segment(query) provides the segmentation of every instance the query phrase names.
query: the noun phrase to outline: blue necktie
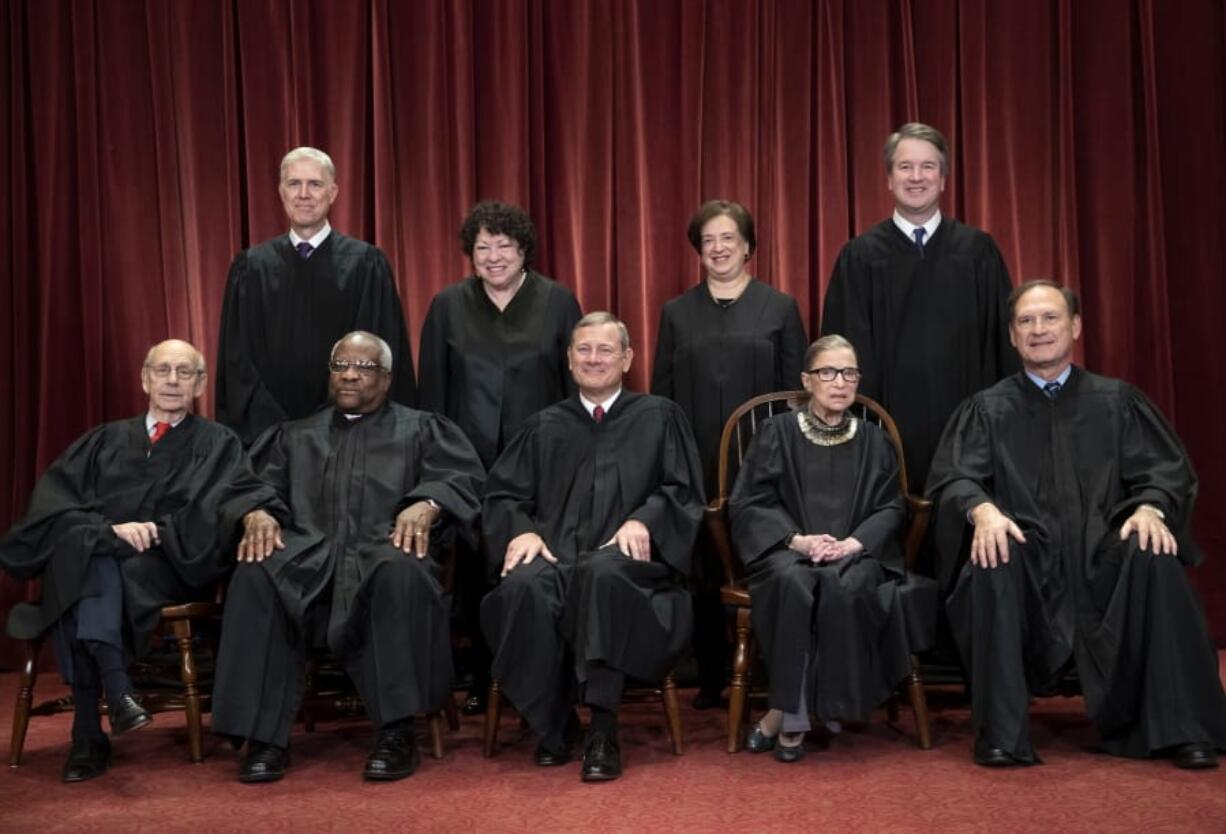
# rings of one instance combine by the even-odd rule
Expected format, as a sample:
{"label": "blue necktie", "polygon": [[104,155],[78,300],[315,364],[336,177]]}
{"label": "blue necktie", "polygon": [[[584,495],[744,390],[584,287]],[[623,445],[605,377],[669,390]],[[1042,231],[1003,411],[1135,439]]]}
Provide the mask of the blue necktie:
{"label": "blue necktie", "polygon": [[915,239],[916,246],[922,257],[924,253],[924,238],[926,235],[926,229],[922,227],[918,227],[913,230],[913,235]]}
{"label": "blue necktie", "polygon": [[300,256],[306,259],[310,257],[314,249],[314,248],[309,242],[301,241],[295,247]]}
{"label": "blue necktie", "polygon": [[1053,381],[1045,384],[1043,390],[1049,399],[1054,400],[1056,399],[1061,388],[1061,384],[1057,381]]}

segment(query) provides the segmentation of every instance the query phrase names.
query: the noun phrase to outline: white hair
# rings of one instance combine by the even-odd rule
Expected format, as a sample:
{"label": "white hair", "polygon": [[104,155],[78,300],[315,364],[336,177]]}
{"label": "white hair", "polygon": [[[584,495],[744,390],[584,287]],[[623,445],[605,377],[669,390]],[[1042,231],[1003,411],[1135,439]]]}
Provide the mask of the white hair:
{"label": "white hair", "polygon": [[307,146],[301,146],[291,150],[283,157],[280,167],[280,178],[282,182],[286,177],[289,166],[300,160],[308,160],[318,163],[322,168],[327,179],[335,182],[336,174],[334,163],[328,154],[321,150]]}

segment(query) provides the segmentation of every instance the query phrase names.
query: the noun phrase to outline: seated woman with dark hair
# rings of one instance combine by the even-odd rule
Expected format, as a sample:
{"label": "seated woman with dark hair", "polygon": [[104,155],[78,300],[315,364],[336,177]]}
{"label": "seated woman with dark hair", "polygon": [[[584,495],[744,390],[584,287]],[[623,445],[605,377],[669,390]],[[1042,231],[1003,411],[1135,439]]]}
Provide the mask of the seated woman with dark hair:
{"label": "seated woman with dark hair", "polygon": [[900,533],[906,519],[895,451],[884,431],[849,415],[860,377],[854,347],[840,335],[828,335],[810,345],[801,381],[811,397],[803,409],[773,417],[759,428],[730,496],[732,538],[748,572],[753,624],[769,674],[769,711],[752,731],[746,747],[756,753],[774,749],[777,760],[791,763],[803,757],[802,743],[812,715],[823,723],[843,719],[864,721],[910,671],[912,645],[902,602],[903,558]]}

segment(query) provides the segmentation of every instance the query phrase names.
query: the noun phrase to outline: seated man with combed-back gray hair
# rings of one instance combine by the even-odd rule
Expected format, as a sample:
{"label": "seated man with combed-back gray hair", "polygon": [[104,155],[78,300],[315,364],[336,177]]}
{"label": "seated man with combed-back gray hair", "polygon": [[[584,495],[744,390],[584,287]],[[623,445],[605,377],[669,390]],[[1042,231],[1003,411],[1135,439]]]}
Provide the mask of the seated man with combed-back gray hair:
{"label": "seated man with combed-back gray hair", "polygon": [[9,614],[8,634],[21,639],[34,639],[50,630],[61,672],[72,688],[74,711],[71,749],[61,778],[76,783],[101,775],[109,766],[112,750],[100,722],[99,696],[105,694],[112,737],[149,724],[151,716],[134,697],[127,665],[132,656],[144,653],[163,606],[210,597],[229,567],[216,538],[216,512],[228,486],[242,476],[243,449],[236,434],[223,426],[192,414],[193,401],[206,387],[205,359],[191,343],[172,339],[151,347],[141,369],[142,387],[149,399],[145,414],[96,427],[77,440],[41,475],[26,515],[0,542],[0,567],[19,579],[42,578],[41,601],[15,606]]}
{"label": "seated man with combed-back gray hair", "polygon": [[331,406],[311,416],[273,427],[251,447],[251,476],[235,488],[221,509],[223,529],[237,539],[238,564],[227,592],[213,704],[213,731],[248,743],[238,780],[250,783],[280,780],[289,764],[290,729],[303,699],[306,657],[313,649],[328,648],[345,666],[379,734],[362,773],[367,780],[388,781],[410,776],[420,762],[413,733],[413,716],[438,709],[449,694],[452,667],[448,607],[443,593],[441,541],[453,528],[470,535],[479,510],[485,470],[463,431],[445,417],[409,408],[387,400],[394,373],[390,346],[372,333],[354,331],[334,344],[328,365]]}

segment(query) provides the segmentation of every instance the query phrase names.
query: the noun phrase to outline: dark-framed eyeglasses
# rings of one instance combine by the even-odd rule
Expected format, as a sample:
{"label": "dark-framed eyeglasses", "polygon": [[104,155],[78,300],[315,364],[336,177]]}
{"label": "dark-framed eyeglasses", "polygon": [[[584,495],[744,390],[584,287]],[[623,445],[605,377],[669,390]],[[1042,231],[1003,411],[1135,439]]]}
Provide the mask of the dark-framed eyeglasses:
{"label": "dark-framed eyeglasses", "polygon": [[832,382],[836,377],[841,375],[845,382],[854,384],[860,379],[861,375],[860,369],[853,367],[847,367],[839,368],[828,366],[818,368],[804,371],[805,375],[814,375],[822,382]]}
{"label": "dark-framed eyeglasses", "polygon": [[172,372],[176,375],[178,379],[190,382],[195,379],[197,375],[203,375],[204,371],[191,366],[184,365],[176,366],[172,366],[168,364],[162,364],[158,365],[147,365],[145,366],[155,378],[161,379],[165,379],[169,378]]}
{"label": "dark-framed eyeglasses", "polygon": [[330,360],[328,369],[334,374],[342,374],[352,369],[365,378],[371,378],[382,372],[387,372],[378,362],[371,361]]}

